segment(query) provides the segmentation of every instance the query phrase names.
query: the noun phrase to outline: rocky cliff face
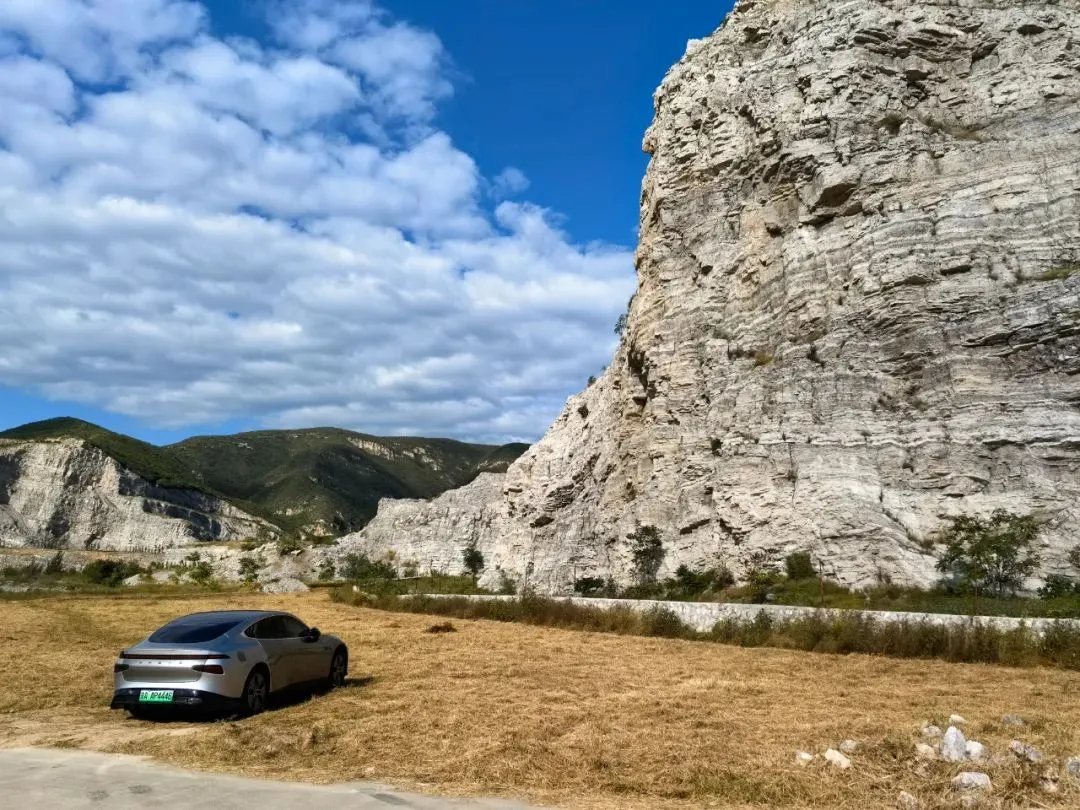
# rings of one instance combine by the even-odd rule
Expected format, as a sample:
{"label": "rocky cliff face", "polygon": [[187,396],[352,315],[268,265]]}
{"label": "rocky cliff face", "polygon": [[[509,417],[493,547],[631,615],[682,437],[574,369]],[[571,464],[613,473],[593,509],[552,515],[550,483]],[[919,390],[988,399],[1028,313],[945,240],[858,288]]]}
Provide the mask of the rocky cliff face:
{"label": "rocky cliff face", "polygon": [[270,530],[266,523],[221,500],[193,490],[163,487],[151,484],[120,465],[102,451],[76,439],[38,441],[0,441],[0,546],[131,551],[155,551],[211,540],[229,540],[255,536],[261,529]]}
{"label": "rocky cliff face", "polygon": [[715,35],[691,43],[655,94],[656,117],[643,142],[652,159],[643,185],[637,292],[619,353],[602,379],[572,400],[547,435],[501,478],[488,477],[430,503],[386,504],[364,532],[343,541],[341,548],[404,549],[422,565],[432,557],[460,566],[460,547],[476,541],[489,563],[556,590],[585,575],[630,576],[629,534],[640,524],[659,527],[666,548],[661,576],[683,562],[695,568],[723,562],[739,574],[760,560],[809,549],[840,582],[865,585],[880,577],[927,585],[935,576],[928,540],[947,516],[1003,508],[1043,519],[1047,569],[1064,568],[1065,550],[1080,542],[1080,159],[1080,15],[1073,4],[1034,1],[744,0]]}

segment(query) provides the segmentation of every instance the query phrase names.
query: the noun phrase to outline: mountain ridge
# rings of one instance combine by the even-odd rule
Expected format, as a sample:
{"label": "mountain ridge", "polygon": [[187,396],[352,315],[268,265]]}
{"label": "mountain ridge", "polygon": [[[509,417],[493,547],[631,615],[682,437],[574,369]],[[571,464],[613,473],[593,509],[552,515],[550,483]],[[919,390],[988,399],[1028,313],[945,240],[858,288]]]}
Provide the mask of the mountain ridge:
{"label": "mountain ridge", "polygon": [[528,447],[523,444],[488,445],[441,438],[405,437],[381,437],[334,427],[248,431],[236,434],[197,436],[166,445],[155,445],[73,417],[60,417],[25,424],[0,432],[0,440],[28,442],[78,439],[96,448],[151,485],[176,490],[191,490],[225,501],[280,528],[284,533],[306,536],[330,536],[356,530],[374,515],[380,498],[429,498],[472,481],[481,471],[501,472]]}

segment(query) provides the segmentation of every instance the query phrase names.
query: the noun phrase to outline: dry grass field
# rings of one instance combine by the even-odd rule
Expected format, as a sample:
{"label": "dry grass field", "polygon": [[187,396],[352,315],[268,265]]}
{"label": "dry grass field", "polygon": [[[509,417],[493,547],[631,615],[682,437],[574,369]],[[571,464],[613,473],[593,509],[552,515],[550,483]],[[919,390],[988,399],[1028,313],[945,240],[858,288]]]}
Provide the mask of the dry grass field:
{"label": "dry grass field", "polygon": [[[921,725],[958,712],[968,719],[967,731],[1002,760],[983,768],[995,781],[990,807],[1080,807],[1080,790],[1061,778],[1056,796],[1038,789],[1042,771],[1024,771],[1006,751],[1009,740],[1018,736],[1057,760],[1080,753],[1080,674],[1048,669],[1020,669],[729,647],[708,643],[602,635],[500,623],[454,621],[457,633],[426,634],[435,617],[385,613],[334,604],[322,593],[295,596],[227,594],[207,597],[76,597],[0,601],[0,746],[54,745],[145,754],[185,767],[314,781],[377,780],[415,789],[465,795],[505,795],[565,808],[823,807],[830,808],[893,807],[901,789],[919,796],[923,807],[960,807],[949,780],[965,766],[917,762],[913,756]],[[353,652],[350,686],[240,722],[148,723],[107,710],[114,654],[168,618],[186,612],[221,607],[282,608],[344,638]],[[849,771],[839,771],[818,760],[803,769],[794,764],[795,749],[820,752],[848,737],[862,742]],[[1019,713],[1029,724],[1020,730],[1001,726],[1004,713]]]}

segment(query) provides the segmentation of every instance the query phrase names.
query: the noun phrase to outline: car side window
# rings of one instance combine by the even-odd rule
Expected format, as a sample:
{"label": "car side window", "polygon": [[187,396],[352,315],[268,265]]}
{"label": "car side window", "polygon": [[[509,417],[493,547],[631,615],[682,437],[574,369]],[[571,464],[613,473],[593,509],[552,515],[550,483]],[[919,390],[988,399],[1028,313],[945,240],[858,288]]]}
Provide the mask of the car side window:
{"label": "car side window", "polygon": [[248,635],[253,638],[262,640],[279,639],[287,637],[281,617],[273,616],[259,621],[248,630]]}
{"label": "car side window", "polygon": [[303,635],[308,629],[304,623],[293,617],[288,616],[279,617],[282,621],[284,632],[283,638],[297,638]]}

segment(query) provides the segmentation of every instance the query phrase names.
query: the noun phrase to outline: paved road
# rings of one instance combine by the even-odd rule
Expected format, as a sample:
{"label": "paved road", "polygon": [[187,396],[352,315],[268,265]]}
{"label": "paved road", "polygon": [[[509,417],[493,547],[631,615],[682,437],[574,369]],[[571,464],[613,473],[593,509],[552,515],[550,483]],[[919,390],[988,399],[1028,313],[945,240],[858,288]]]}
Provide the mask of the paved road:
{"label": "paved road", "polygon": [[522,803],[495,800],[454,800],[399,793],[369,782],[327,786],[260,780],[179,770],[138,757],[67,750],[39,749],[0,749],[0,806],[29,810],[77,810],[83,808],[98,810],[142,810],[149,807],[164,810],[248,810],[255,807],[264,810],[391,810],[401,808],[416,810],[531,810]]}

